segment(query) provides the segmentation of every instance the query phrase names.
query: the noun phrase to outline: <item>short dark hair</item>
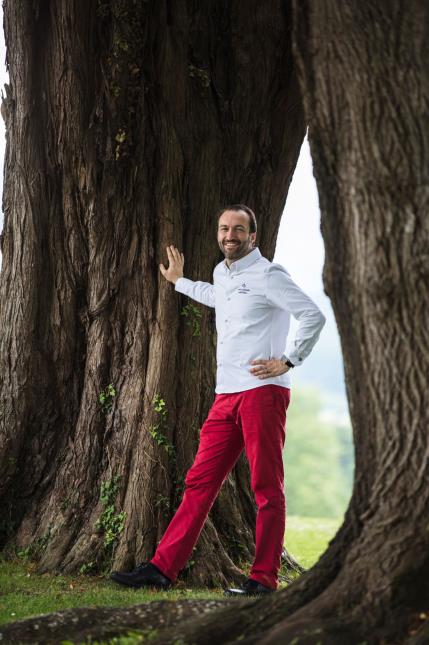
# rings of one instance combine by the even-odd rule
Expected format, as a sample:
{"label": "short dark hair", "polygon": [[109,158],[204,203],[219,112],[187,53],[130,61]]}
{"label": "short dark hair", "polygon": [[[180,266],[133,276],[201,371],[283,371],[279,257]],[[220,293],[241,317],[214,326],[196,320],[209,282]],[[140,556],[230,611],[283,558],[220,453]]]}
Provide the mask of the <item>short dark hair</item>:
{"label": "short dark hair", "polygon": [[248,215],[249,219],[249,225],[250,233],[257,233],[257,223],[255,214],[252,209],[247,206],[243,204],[231,204],[233,205],[228,205],[222,208],[217,214],[217,222],[224,212],[228,210],[237,211],[244,211]]}

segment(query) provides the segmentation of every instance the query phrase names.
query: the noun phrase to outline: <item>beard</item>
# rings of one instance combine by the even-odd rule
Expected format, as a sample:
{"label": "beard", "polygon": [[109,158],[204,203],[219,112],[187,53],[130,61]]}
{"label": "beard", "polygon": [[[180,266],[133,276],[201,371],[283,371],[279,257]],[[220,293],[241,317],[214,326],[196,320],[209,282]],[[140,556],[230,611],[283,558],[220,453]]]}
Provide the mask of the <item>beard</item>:
{"label": "beard", "polygon": [[229,240],[230,242],[234,242],[234,246],[226,247],[224,242],[219,241],[218,243],[220,248],[226,259],[231,260],[236,260],[241,258],[248,254],[254,247],[252,242],[250,238],[242,241],[236,240]]}

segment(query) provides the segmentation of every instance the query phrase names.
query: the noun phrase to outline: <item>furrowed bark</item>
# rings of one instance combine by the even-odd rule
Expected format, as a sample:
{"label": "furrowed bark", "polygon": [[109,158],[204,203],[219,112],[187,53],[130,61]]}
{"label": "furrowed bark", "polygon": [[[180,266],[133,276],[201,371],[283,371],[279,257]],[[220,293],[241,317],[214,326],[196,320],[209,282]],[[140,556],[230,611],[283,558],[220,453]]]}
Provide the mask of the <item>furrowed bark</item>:
{"label": "furrowed bark", "polygon": [[[168,243],[184,250],[186,276],[209,281],[219,257],[213,216],[223,204],[244,200],[257,210],[260,226],[259,248],[268,258],[273,256],[278,225],[304,133],[303,113],[292,59],[290,10],[277,0],[245,7],[239,2],[142,2],[115,0],[109,2],[5,1],[5,26],[10,83],[3,106],[8,138],[5,169],[3,259],[0,288],[1,364],[0,487],[3,546],[29,548],[43,571],[60,570],[67,572],[129,567],[151,557],[182,495],[184,477],[196,452],[199,430],[213,399],[215,364],[214,313],[200,306],[191,307],[158,272]],[[237,566],[253,558],[255,510],[246,463],[242,458],[227,483],[202,534],[188,574],[195,584],[220,585],[243,577]]]}

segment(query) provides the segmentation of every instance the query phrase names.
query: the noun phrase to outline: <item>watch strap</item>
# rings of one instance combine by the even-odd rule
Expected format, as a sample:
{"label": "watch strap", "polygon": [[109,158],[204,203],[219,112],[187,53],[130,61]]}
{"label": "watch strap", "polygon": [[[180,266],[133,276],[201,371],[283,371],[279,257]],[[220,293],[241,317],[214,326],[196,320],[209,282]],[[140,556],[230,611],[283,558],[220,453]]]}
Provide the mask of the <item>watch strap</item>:
{"label": "watch strap", "polygon": [[284,363],[291,368],[293,368],[296,366],[284,355],[282,355],[281,359],[283,363]]}

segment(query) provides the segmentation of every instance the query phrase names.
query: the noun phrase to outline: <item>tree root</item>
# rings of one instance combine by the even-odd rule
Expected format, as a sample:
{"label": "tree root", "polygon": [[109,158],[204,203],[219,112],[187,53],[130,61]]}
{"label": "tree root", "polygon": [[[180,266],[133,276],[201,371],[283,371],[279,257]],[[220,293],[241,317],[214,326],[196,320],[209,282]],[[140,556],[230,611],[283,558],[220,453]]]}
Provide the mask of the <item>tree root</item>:
{"label": "tree root", "polygon": [[[30,643],[34,645],[53,645],[66,639],[78,644],[93,639],[107,639],[133,632],[149,637],[152,645],[169,645],[177,641],[186,645],[231,645],[236,642],[242,645],[283,645],[295,643],[302,645],[378,645],[382,643],[390,645],[427,645],[429,641],[429,620],[423,620],[422,615],[414,616],[406,641],[402,630],[397,639],[383,638],[382,629],[372,629],[360,612],[341,613],[339,607],[337,613],[327,616],[318,615],[311,603],[302,610],[294,611],[287,601],[287,593],[281,592],[269,598],[218,600],[169,600],[155,601],[123,608],[80,608],[57,612],[5,625],[0,628],[0,642],[8,644]],[[283,595],[283,603],[277,603]]]}
{"label": "tree root", "polygon": [[[165,629],[150,642],[154,645],[169,645],[176,641],[188,645],[232,645],[236,643],[243,645],[293,645],[347,645],[380,645],[381,640],[364,635],[360,621],[344,621],[336,617],[325,619],[311,615],[288,619],[281,621],[271,630],[266,630],[258,624],[258,601],[253,601],[254,606],[250,609],[247,602],[237,601],[233,607],[227,607],[207,616],[193,617],[172,628]],[[235,622],[228,636],[228,630],[224,629],[224,621],[229,619],[235,613]],[[217,628],[211,619],[216,618]],[[417,645],[421,645],[420,640]]]}
{"label": "tree root", "polygon": [[2,644],[30,643],[34,645],[54,645],[65,639],[71,640],[76,643],[85,642],[88,638],[99,639],[105,639],[112,638],[130,631],[135,631],[148,633],[152,632],[151,637],[155,635],[156,631],[172,628],[178,623],[191,617],[200,617],[206,613],[211,612],[229,603],[229,600],[181,600],[177,601],[161,600],[123,608],[79,608],[56,612],[46,615],[18,621],[0,627],[0,640]]}
{"label": "tree root", "polygon": [[286,549],[283,549],[281,557],[281,567],[282,567],[279,579],[283,579],[284,581],[289,583],[293,582],[297,575],[303,574],[305,570],[303,566],[297,561],[294,558]]}

